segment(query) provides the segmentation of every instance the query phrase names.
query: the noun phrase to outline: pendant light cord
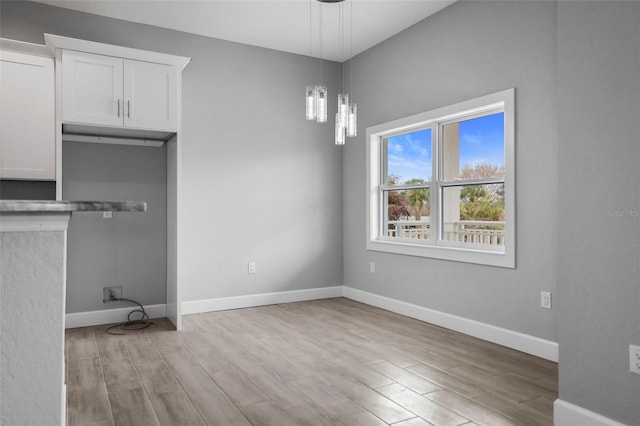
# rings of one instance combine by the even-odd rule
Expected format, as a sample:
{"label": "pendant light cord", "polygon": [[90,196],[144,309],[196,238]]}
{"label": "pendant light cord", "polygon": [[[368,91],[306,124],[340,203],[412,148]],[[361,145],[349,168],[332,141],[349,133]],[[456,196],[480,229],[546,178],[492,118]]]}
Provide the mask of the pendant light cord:
{"label": "pendant light cord", "polygon": [[309,0],[309,56],[313,58],[312,41],[312,1],[314,0]]}
{"label": "pendant light cord", "polygon": [[350,58],[349,71],[349,89],[351,93],[352,99],[353,101],[353,43],[353,0],[350,0],[350,49],[349,54]]}
{"label": "pendant light cord", "polygon": [[322,3],[320,3],[319,6],[319,55],[321,64],[320,83],[322,85],[324,81],[323,76],[324,78],[323,66],[324,68],[324,62],[322,56],[323,45],[322,34],[323,19],[322,12]]}
{"label": "pendant light cord", "polygon": [[339,42],[340,64],[340,93],[344,93],[344,74],[343,70],[344,56],[344,29],[343,4],[342,1],[339,5]]}

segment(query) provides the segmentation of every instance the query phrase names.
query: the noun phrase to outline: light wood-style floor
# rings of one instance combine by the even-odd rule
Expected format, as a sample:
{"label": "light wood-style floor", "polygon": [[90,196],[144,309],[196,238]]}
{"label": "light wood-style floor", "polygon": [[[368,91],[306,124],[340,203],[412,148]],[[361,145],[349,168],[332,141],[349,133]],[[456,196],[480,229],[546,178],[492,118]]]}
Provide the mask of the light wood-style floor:
{"label": "light wood-style floor", "polygon": [[552,425],[552,401],[557,397],[557,364],[344,298],[339,298],[184,316],[184,331],[174,332],[167,320],[154,320],[159,326],[124,336],[105,335],[106,326],[70,329],[66,335],[68,425],[304,425],[506,425]]}

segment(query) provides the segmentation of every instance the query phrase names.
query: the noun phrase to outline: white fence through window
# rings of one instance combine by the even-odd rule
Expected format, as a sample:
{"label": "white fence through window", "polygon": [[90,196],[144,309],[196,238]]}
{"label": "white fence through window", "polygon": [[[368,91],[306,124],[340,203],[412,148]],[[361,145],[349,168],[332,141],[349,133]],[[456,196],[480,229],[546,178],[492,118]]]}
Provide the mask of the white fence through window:
{"label": "white fence through window", "polygon": [[[504,246],[505,241],[504,234],[505,221],[470,221],[464,220],[444,224],[443,233],[444,240],[461,242],[475,244],[498,246]],[[430,236],[430,224],[429,220],[397,220],[387,222],[388,227],[387,232],[388,237],[416,239],[428,239]]]}

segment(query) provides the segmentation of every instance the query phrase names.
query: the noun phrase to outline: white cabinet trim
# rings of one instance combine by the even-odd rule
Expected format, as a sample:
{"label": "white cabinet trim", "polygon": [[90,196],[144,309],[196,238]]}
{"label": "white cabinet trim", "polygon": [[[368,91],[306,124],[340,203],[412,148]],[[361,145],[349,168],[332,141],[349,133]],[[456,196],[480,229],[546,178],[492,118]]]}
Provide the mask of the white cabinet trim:
{"label": "white cabinet trim", "polygon": [[0,50],[10,52],[20,53],[49,58],[53,58],[52,52],[44,45],[3,38],[0,38]]}
{"label": "white cabinet trim", "polygon": [[178,71],[182,71],[186,65],[190,62],[191,58],[179,56],[124,47],[89,41],[76,39],[44,33],[46,45],[55,56],[56,54],[56,49],[61,49],[72,50],[122,58],[172,65],[177,68]]}

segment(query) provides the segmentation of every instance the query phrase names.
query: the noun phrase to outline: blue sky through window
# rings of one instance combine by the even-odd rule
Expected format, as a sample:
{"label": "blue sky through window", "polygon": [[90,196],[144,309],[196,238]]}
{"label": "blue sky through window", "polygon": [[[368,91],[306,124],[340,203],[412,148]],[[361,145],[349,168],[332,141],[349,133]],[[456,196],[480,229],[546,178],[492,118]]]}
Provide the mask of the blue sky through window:
{"label": "blue sky through window", "polygon": [[[483,163],[504,166],[504,112],[489,115],[459,122],[460,164],[460,170],[467,164],[473,166]],[[391,137],[387,139],[387,170],[388,176],[394,175],[400,177],[396,183],[404,183],[412,179],[422,179],[430,182],[432,174],[431,129],[425,129]]]}
{"label": "blue sky through window", "polygon": [[396,183],[400,184],[412,179],[422,179],[430,182],[432,173],[432,163],[431,142],[432,132],[430,128],[413,132],[391,137],[387,139],[387,168],[388,176],[396,175],[400,177]]}
{"label": "blue sky through window", "polygon": [[498,113],[463,121],[459,123],[460,148],[460,170],[467,164],[472,167],[478,164],[493,164],[504,167],[504,113]]}

